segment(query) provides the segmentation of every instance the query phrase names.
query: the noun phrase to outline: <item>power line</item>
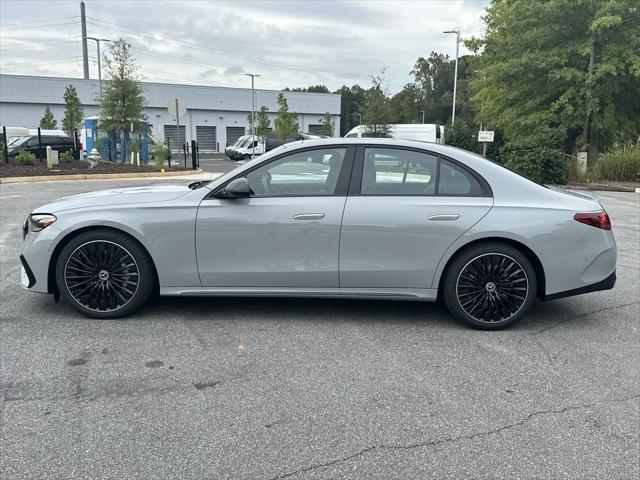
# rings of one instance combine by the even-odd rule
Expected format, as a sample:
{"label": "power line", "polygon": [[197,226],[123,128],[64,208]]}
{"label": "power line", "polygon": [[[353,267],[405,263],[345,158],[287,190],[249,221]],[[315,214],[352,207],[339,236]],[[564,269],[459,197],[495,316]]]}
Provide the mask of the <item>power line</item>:
{"label": "power line", "polygon": [[[159,40],[177,43],[187,46],[192,49],[199,50],[209,54],[214,53],[218,55],[241,60],[245,62],[250,62],[263,64],[276,67],[308,73],[328,75],[335,77],[350,79],[358,79],[365,80],[366,77],[354,74],[348,75],[304,67],[278,62],[270,61],[248,56],[230,54],[226,52],[208,47],[204,47],[200,45],[190,42],[184,40],[170,39],[160,36]],[[89,21],[86,23],[99,27],[107,29],[116,30],[126,33],[145,34],[145,32],[120,25],[110,22],[103,21],[92,17],[87,17],[88,19],[99,22],[100,24]]]}
{"label": "power line", "polygon": [[[68,22],[54,23],[39,25],[29,26],[25,26],[27,27],[20,26],[20,31],[24,30],[33,29],[44,28],[48,28],[56,26],[61,26],[78,24],[81,22],[77,21],[72,21],[74,22]],[[2,28],[7,28],[4,26],[2,26]]]}
{"label": "power line", "polygon": [[38,24],[43,23],[56,22],[60,20],[66,20],[74,18],[80,18],[77,14],[76,16],[69,16],[63,17],[49,18],[45,20],[38,20],[23,22],[19,22],[8,24],[0,24],[0,28],[15,27],[21,27],[25,25]]}
{"label": "power line", "polygon": [[9,63],[3,63],[2,66],[3,68],[16,66],[27,65],[32,65],[49,64],[66,62],[70,60],[78,59],[83,57],[81,56],[72,56],[70,57],[66,57],[55,60],[51,60],[39,61],[36,62],[32,61],[27,62]]}

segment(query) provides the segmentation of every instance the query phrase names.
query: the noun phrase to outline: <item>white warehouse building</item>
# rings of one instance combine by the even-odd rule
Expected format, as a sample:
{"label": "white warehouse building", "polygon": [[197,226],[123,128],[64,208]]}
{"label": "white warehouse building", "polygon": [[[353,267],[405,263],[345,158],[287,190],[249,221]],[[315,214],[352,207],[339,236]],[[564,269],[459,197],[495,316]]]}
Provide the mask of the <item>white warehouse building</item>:
{"label": "white warehouse building", "polygon": [[[153,127],[153,136],[158,139],[169,138],[174,146],[177,140],[176,118],[168,112],[168,104],[176,98],[186,106],[186,113],[180,117],[181,138],[188,141],[197,140],[201,151],[221,151],[250,129],[248,117],[251,110],[251,89],[142,82],[147,105],[145,111],[148,123]],[[0,74],[0,126],[14,127],[37,128],[45,108],[50,107],[60,129],[64,112],[63,94],[67,85],[74,85],[84,109],[85,117],[97,116],[99,109],[97,99],[99,95],[99,80]],[[333,115],[335,136],[340,130],[340,94],[332,94],[297,92],[284,92],[291,112],[297,112],[300,132],[321,133],[323,116],[328,112]],[[255,89],[257,111],[263,105],[267,107],[272,124],[278,107],[276,101],[279,91]]]}

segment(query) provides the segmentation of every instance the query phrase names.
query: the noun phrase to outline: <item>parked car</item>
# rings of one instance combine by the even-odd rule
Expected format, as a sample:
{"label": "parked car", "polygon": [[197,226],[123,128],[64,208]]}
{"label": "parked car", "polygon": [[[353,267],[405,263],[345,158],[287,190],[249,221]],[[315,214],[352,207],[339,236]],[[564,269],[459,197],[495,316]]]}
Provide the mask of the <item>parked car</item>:
{"label": "parked car", "polygon": [[616,276],[616,245],[608,216],[598,201],[586,195],[553,190],[532,182],[480,156],[455,148],[421,142],[381,139],[328,139],[288,143],[212,181],[115,189],[70,196],[34,209],[23,225],[21,285],[31,291],[53,294],[89,317],[118,318],[139,309],[156,289],[163,296],[295,296],[435,301],[440,297],[454,317],[474,327],[491,330],[507,327],[525,316],[537,299],[547,300],[613,288]]}
{"label": "parked car", "polygon": [[8,155],[12,157],[23,151],[27,151],[32,153],[38,158],[46,158],[46,147],[49,146],[60,153],[74,150],[74,143],[73,138],[65,135],[55,135],[41,134],[41,141],[42,149],[39,148],[40,143],[37,134],[18,137],[8,144]]}

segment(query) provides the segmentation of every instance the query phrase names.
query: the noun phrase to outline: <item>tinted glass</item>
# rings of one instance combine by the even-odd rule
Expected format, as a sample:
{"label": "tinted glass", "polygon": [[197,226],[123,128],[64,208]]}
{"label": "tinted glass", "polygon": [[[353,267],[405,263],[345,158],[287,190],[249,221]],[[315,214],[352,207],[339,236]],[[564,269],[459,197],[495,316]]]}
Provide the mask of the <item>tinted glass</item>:
{"label": "tinted glass", "polygon": [[463,168],[449,161],[443,159],[441,164],[438,191],[438,195],[482,195],[482,187],[477,179]]}
{"label": "tinted glass", "polygon": [[327,195],[334,194],[346,152],[344,148],[319,149],[295,153],[271,162],[248,173],[246,177],[249,181],[254,196]]}
{"label": "tinted glass", "polygon": [[436,176],[438,159],[433,155],[408,150],[381,148],[365,148],[361,192],[365,195],[435,195]]}

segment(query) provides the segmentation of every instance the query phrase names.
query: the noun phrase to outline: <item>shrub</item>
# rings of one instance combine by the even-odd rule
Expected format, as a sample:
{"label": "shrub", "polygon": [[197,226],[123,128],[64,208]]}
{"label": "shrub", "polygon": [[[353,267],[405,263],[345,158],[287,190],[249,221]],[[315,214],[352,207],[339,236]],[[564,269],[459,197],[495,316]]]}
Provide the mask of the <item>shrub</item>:
{"label": "shrub", "polygon": [[36,156],[31,152],[23,150],[16,154],[15,159],[15,163],[22,165],[36,165]]}
{"label": "shrub", "polygon": [[450,122],[445,128],[445,144],[477,153],[481,153],[481,147],[477,140],[477,133],[462,120],[459,120],[452,126]]}
{"label": "shrub", "polygon": [[594,173],[597,178],[619,181],[634,181],[640,178],[640,144],[629,148],[618,147],[605,154],[603,158],[599,159],[594,168]]}
{"label": "shrub", "polygon": [[154,159],[155,163],[158,168],[165,168],[165,163],[168,157],[169,148],[165,142],[156,144],[154,155]]}
{"label": "shrub", "polygon": [[64,151],[59,154],[59,161],[62,162],[69,162],[74,160],[73,152],[71,151]]}
{"label": "shrub", "polygon": [[563,134],[556,130],[542,127],[537,131],[526,137],[515,140],[507,141],[500,150],[500,161],[508,168],[536,182],[543,184],[566,184],[568,166],[562,148]]}

